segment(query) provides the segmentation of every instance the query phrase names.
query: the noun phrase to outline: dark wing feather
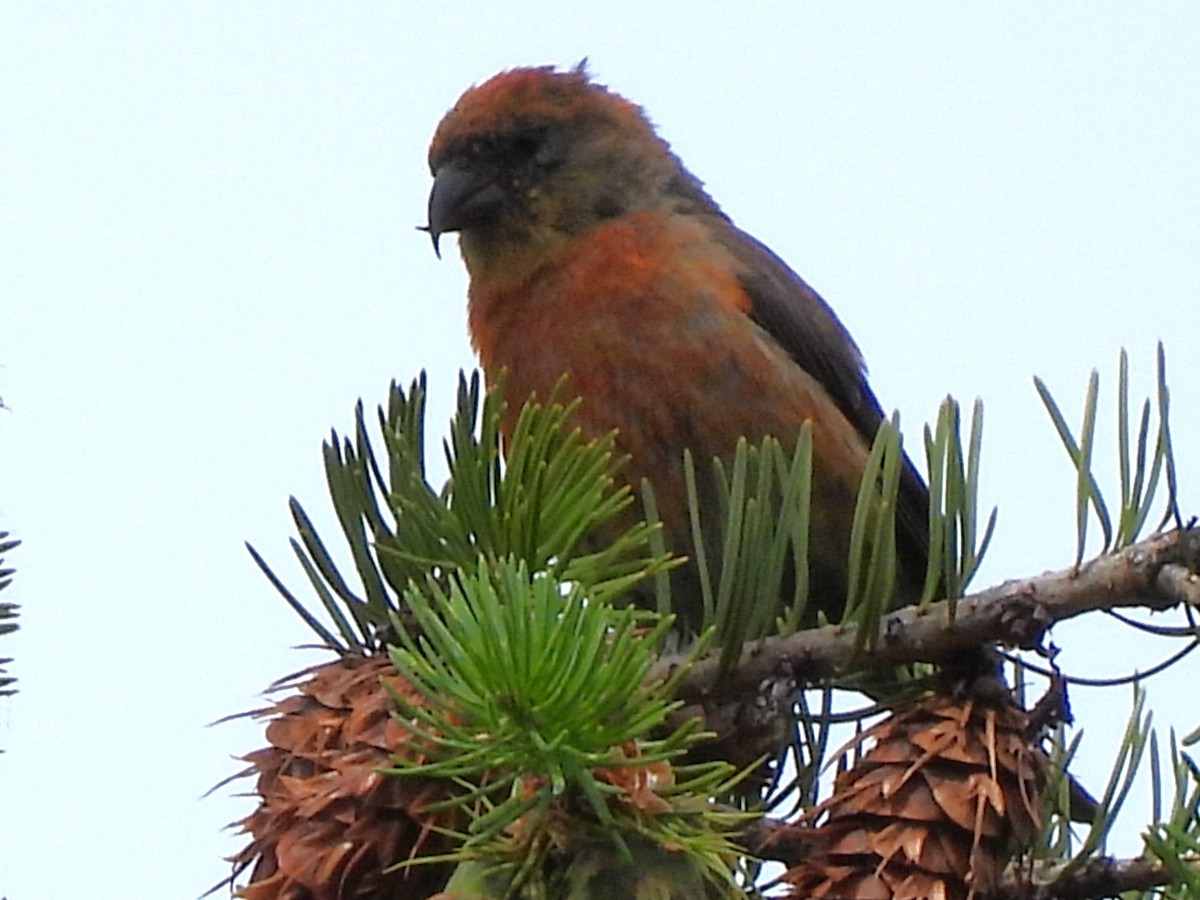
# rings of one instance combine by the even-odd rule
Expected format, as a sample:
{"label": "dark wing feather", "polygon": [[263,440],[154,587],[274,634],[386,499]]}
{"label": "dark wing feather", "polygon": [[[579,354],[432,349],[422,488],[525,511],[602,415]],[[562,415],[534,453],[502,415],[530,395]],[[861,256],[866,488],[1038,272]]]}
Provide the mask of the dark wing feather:
{"label": "dark wing feather", "polygon": [[[757,324],[770,334],[804,370],[816,378],[869,445],[885,415],[867,381],[865,364],[855,342],[822,298],[768,248],[721,217],[712,219],[711,227],[715,237],[734,257],[740,268],[739,280],[752,301],[751,316]],[[928,492],[924,481],[906,455],[898,502],[898,549],[908,580],[919,586],[923,580],[928,550]]]}

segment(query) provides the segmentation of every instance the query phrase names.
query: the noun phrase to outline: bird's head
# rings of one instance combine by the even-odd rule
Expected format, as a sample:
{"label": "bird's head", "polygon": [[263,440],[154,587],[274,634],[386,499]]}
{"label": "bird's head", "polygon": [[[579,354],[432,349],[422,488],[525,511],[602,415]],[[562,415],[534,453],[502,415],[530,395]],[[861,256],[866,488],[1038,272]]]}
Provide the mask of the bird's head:
{"label": "bird's head", "polygon": [[564,242],[614,217],[691,197],[691,203],[708,201],[698,181],[685,172],[639,107],[595,83],[581,66],[564,72],[548,67],[510,69],[467,91],[440,122],[430,147],[429,164],[435,181],[429,198],[428,227],[436,251],[441,234],[458,231],[463,255],[472,276],[497,267],[527,270]]}

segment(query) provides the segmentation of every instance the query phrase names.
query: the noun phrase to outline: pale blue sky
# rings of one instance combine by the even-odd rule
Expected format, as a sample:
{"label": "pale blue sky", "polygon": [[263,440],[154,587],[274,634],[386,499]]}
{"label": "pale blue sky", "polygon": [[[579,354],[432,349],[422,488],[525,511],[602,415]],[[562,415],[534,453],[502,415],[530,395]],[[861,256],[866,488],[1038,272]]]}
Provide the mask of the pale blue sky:
{"label": "pale blue sky", "polygon": [[[511,65],[589,60],[598,78],[645,106],[679,153],[739,224],[770,244],[832,303],[865,350],[879,397],[914,429],[946,393],[986,402],[985,497],[1001,506],[1000,528],[982,583],[1065,565],[1072,559],[1072,477],[1030,383],[1040,373],[1075,414],[1089,369],[1099,366],[1110,398],[1119,347],[1128,346],[1139,392],[1148,389],[1156,340],[1168,346],[1184,512],[1200,513],[1200,6],[1190,3],[839,4],[717,3],[504,4],[472,11],[460,4],[114,4],[0,4],[0,397],[0,526],[23,538],[8,599],[24,604],[23,630],[0,648],[15,657],[22,692],[0,709],[0,892],[13,900],[194,897],[225,874],[221,858],[241,844],[220,827],[250,810],[246,799],[199,796],[237,767],[230,757],[260,745],[260,728],[244,722],[205,728],[207,721],[260,704],[258,690],[315,657],[292,649],[310,636],[255,569],[241,545],[248,538],[300,588],[287,548],[289,493],[328,526],[319,447],[330,427],[348,428],[355,400],[382,401],[388,382],[430,369],[434,436],[450,410],[456,370],[473,362],[465,334],[465,275],[453,249],[438,263],[419,225],[429,185],[424,148],[439,118],[466,86]],[[1056,632],[1068,670],[1109,675],[1148,665],[1168,651],[1089,624]],[[1089,731],[1080,769],[1098,778],[1129,704],[1127,691],[1076,691],[1075,708]],[[1159,724],[1199,725],[1192,695],[1200,664],[1191,660],[1152,687]],[[1136,811],[1125,830],[1128,852],[1140,822]]]}

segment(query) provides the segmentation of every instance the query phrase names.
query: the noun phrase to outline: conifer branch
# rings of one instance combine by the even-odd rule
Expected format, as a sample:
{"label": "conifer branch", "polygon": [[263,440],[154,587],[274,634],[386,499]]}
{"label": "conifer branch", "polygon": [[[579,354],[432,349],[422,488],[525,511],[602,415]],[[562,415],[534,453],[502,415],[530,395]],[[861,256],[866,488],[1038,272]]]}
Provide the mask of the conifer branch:
{"label": "conifer branch", "polygon": [[[1113,897],[1132,891],[1144,891],[1176,884],[1179,878],[1161,861],[1138,857],[1125,859],[1102,856],[1090,859],[1081,867],[1070,870],[1061,861],[1038,863],[1031,869],[1012,866],[1006,873],[995,895],[996,900],[1084,900],[1088,898]],[[1200,877],[1200,859],[1189,861]]]}
{"label": "conifer branch", "polygon": [[[855,625],[828,626],[764,640],[745,647],[735,668],[722,674],[718,659],[712,656],[697,660],[678,683],[678,697],[689,700],[731,697],[757,690],[762,681],[784,677],[805,681],[829,679],[852,672],[907,663],[944,661],[980,644],[997,643],[1027,649],[1039,648],[1046,630],[1056,623],[1088,611],[1133,607],[1163,610],[1183,602],[1196,603],[1200,600],[1200,529],[1193,527],[1153,535],[1116,553],[1102,555],[1081,566],[1009,581],[957,600],[953,621],[946,602],[906,608],[883,616],[879,641],[858,651]],[[651,670],[651,678],[665,678],[682,663],[681,656],[666,656]]]}

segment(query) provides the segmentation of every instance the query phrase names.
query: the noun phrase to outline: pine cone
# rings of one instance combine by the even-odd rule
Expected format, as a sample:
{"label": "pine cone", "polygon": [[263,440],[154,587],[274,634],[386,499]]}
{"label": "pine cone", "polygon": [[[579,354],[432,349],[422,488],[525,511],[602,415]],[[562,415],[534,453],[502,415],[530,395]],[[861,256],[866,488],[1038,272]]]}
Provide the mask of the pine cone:
{"label": "pine cone", "polygon": [[377,898],[428,898],[442,889],[453,867],[440,864],[424,864],[386,873],[387,868],[414,856],[441,852],[446,840],[431,828],[450,824],[425,810],[444,796],[445,788],[432,780],[382,775],[394,756],[415,756],[409,731],[395,716],[394,692],[416,703],[421,701],[387,658],[346,657],[299,674],[275,687],[299,690],[253,716],[270,718],[266,733],[269,745],[242,758],[251,765],[244,774],[256,774],[260,807],[238,825],[253,837],[249,845],[231,859],[235,876],[249,868],[251,882],[234,894],[246,900],[373,900]]}
{"label": "pine cone", "polygon": [[981,900],[991,892],[1015,845],[1028,843],[1036,836],[1040,815],[1040,794],[1049,762],[1034,743],[1027,713],[1014,706],[934,696],[890,717],[856,738],[851,747],[870,737],[875,746],[836,778],[833,797],[810,812],[810,819],[825,815],[821,826],[798,826],[796,835],[812,848],[809,857],[786,873],[785,880],[793,886],[789,897],[834,900]]}

